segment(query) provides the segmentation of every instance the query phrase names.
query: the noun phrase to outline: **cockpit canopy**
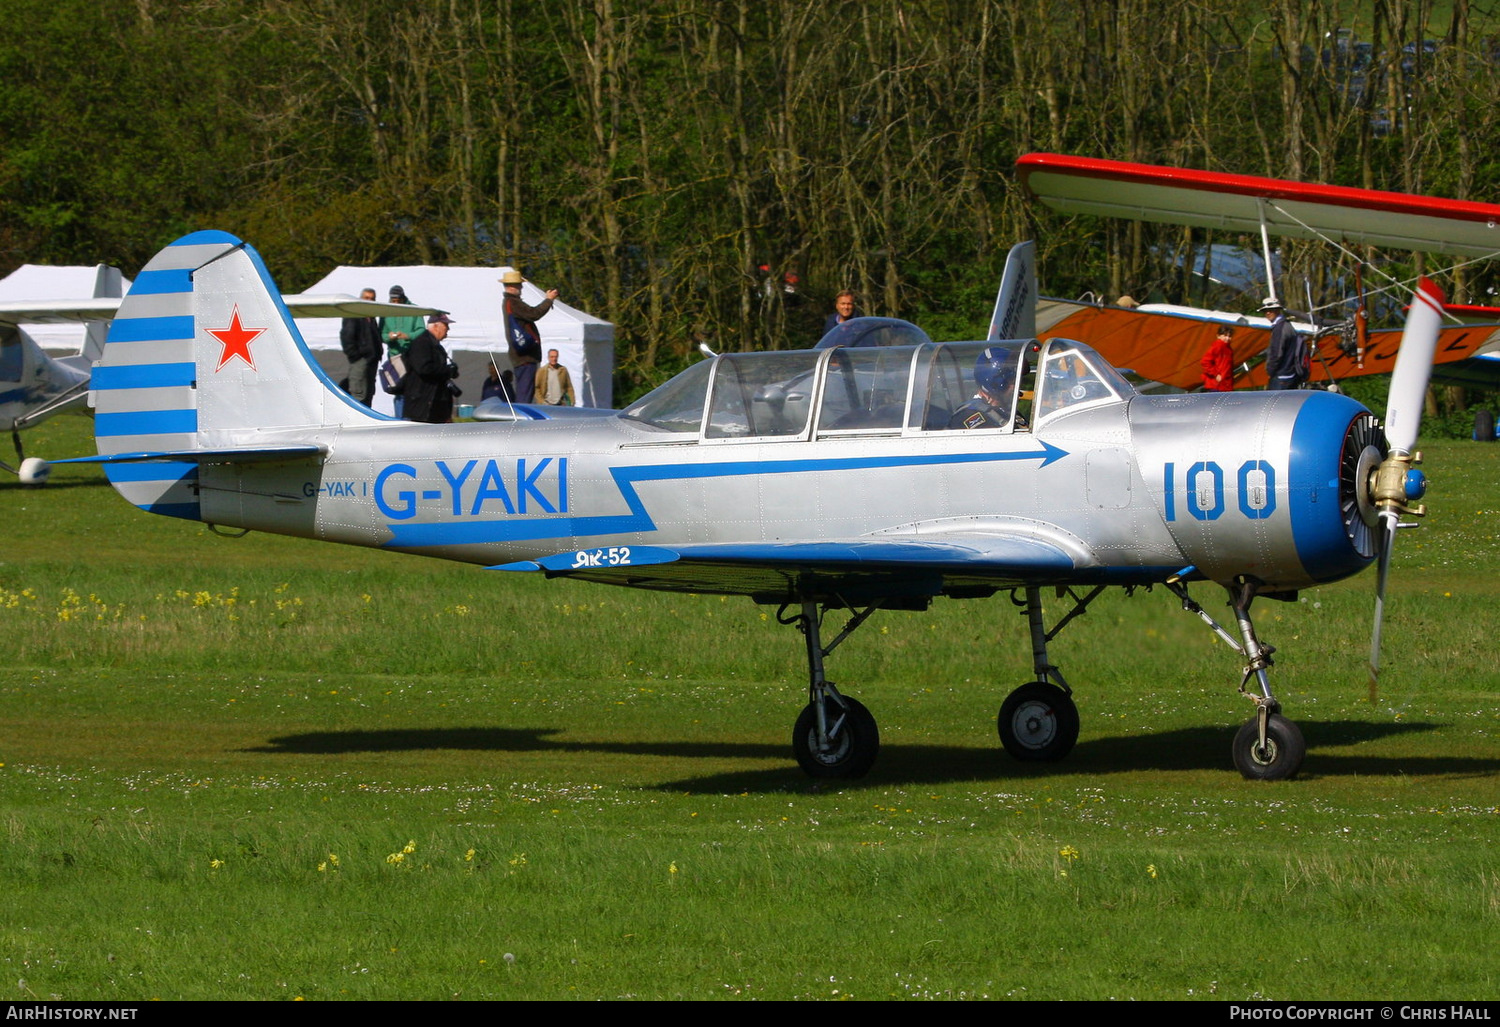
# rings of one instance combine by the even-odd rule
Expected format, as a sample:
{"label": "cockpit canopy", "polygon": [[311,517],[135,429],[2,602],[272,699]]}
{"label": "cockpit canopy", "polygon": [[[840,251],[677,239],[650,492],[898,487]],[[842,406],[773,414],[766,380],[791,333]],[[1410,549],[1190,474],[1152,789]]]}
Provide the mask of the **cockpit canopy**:
{"label": "cockpit canopy", "polygon": [[837,346],[808,351],[723,354],[694,365],[623,411],[621,416],[661,431],[708,441],[790,439],[853,434],[896,435],[955,430],[1010,432],[1032,430],[1065,413],[1122,400],[1134,395],[1134,389],[1090,347],[1065,339],[1041,343],[1015,341],[896,345]]}
{"label": "cockpit canopy", "polygon": [[867,316],[854,318],[837,325],[824,334],[814,349],[822,350],[841,346],[850,348],[869,347],[912,346],[928,343],[932,341],[921,328],[910,322],[893,318]]}

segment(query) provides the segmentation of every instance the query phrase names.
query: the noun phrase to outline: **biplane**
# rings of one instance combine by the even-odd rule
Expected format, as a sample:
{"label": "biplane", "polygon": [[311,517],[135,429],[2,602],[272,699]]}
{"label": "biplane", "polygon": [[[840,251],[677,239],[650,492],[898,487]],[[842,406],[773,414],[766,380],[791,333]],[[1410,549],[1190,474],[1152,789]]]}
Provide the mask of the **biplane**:
{"label": "biplane", "polygon": [[[1359,272],[1368,266],[1358,248],[1381,247],[1443,255],[1470,261],[1500,255],[1500,205],[1035,152],[1017,160],[1019,180],[1031,196],[1053,210],[1205,228],[1257,240],[1261,245],[1268,295],[1278,297],[1270,237],[1279,236],[1326,242],[1340,250]],[[1130,368],[1143,378],[1184,389],[1200,385],[1200,360],[1219,324],[1235,324],[1236,388],[1265,387],[1264,366],[1243,366],[1267,347],[1271,323],[1263,316],[1159,304],[1127,309],[1114,305],[1047,298],[1038,301],[1037,332],[1040,338],[1066,337],[1089,342],[1117,366]],[[1310,383],[1326,385],[1348,377],[1394,371],[1402,330],[1368,328],[1365,293],[1357,291],[1353,315],[1330,323],[1298,322],[1298,329],[1312,341]],[[1447,306],[1434,357],[1439,365],[1468,359],[1482,349],[1500,346],[1500,327],[1493,307]],[[1298,307],[1298,300],[1282,295],[1288,310]]]}

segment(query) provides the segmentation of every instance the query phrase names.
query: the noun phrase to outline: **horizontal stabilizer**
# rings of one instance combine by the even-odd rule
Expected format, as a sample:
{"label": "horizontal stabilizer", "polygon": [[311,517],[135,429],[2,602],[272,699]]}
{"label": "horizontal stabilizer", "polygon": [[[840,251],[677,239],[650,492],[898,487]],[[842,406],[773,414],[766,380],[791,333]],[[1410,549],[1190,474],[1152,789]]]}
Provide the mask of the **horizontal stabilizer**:
{"label": "horizontal stabilizer", "polygon": [[268,462],[294,460],[324,455],[326,447],[308,444],[302,445],[249,448],[177,450],[121,453],[57,460],[53,464],[110,464],[161,461],[223,464]]}

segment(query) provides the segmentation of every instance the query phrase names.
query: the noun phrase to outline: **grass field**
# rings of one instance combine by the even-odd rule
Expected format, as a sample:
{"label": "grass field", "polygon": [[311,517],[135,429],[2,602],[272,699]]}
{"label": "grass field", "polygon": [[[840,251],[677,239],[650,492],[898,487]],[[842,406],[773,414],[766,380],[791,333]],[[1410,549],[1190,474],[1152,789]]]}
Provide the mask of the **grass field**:
{"label": "grass field", "polygon": [[[1235,694],[1239,659],[1164,592],[1110,595],[1053,643],[1083,715],[1080,745],[1061,765],[1020,766],[998,750],[993,715],[1007,691],[1031,676],[1024,620],[1006,599],[938,603],[928,614],[879,614],[831,657],[829,674],[881,720],[882,758],[863,782],[815,786],[791,762],[790,726],[806,695],[801,637],[746,600],[667,596],[495,573],[411,557],[252,534],[238,540],[129,508],[93,469],[61,468],[40,491],[0,484],[0,951],[4,999],[581,998],[1495,998],[1500,976],[1490,945],[1500,922],[1500,674],[1495,665],[1500,447],[1454,442],[1429,447],[1432,515],[1400,539],[1390,597],[1381,703],[1366,702],[1365,671],[1374,575],[1255,609],[1263,637],[1279,648],[1274,684],[1310,744],[1302,775],[1292,783],[1250,784],[1232,770],[1229,742],[1251,706]],[[54,458],[92,452],[86,419],[62,416],[27,436],[29,451]],[[1223,598],[1201,585],[1194,595],[1217,615]]]}

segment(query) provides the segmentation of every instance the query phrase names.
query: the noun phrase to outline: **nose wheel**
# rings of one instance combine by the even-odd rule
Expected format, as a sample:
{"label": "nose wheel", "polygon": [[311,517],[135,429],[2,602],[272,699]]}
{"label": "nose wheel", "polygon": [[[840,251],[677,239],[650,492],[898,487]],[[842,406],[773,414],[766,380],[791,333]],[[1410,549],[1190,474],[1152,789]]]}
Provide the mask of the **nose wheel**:
{"label": "nose wheel", "polygon": [[1286,780],[1295,776],[1305,758],[1306,744],[1300,730],[1295,723],[1277,714],[1267,714],[1264,740],[1261,739],[1260,716],[1251,718],[1239,729],[1233,744],[1233,755],[1235,766],[1245,778],[1253,780]]}

